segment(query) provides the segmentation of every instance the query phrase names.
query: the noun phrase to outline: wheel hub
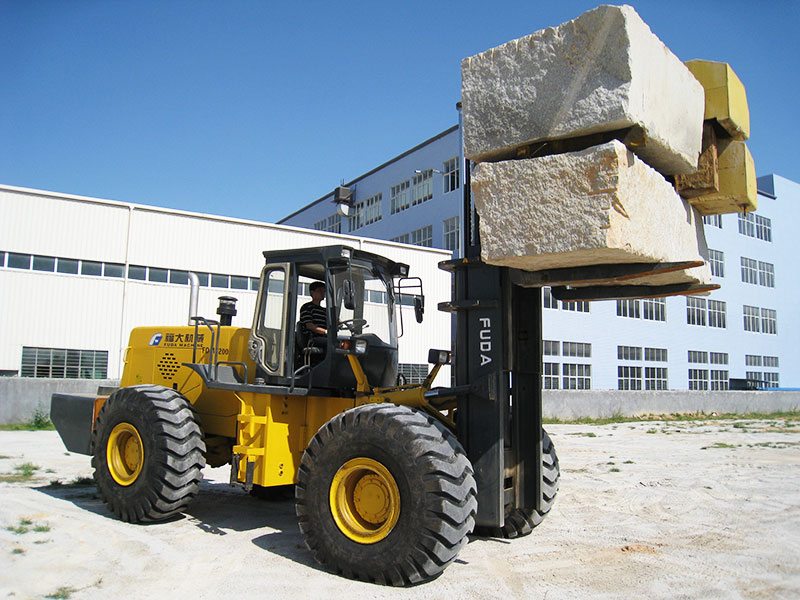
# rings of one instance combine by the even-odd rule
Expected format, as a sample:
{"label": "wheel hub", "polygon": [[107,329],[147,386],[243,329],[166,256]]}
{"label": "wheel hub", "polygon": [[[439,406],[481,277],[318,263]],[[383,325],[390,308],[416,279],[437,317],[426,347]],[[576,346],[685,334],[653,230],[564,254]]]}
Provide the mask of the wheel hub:
{"label": "wheel hub", "polygon": [[107,466],[112,477],[119,485],[128,486],[135,482],[142,470],[144,455],[141,437],[133,425],[124,422],[116,425],[109,436],[106,450]]}
{"label": "wheel hub", "polygon": [[364,457],[349,460],[338,470],[333,479],[330,490],[330,507],[333,518],[341,532],[350,539],[356,542],[366,544],[375,543],[387,537],[396,524],[400,513],[400,498],[399,489],[393,477],[386,467],[376,460]]}

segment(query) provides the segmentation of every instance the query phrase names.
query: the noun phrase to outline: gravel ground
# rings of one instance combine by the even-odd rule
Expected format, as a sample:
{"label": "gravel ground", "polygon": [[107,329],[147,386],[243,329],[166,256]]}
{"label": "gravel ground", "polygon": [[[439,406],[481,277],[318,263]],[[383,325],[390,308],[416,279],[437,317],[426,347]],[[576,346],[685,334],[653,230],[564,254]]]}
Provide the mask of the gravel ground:
{"label": "gravel ground", "polygon": [[[92,475],[88,457],[67,453],[55,432],[0,432],[0,598],[147,599],[169,596],[176,598],[288,597],[432,598],[448,597],[549,599],[598,598],[800,598],[800,421],[710,421],[700,422],[641,422],[612,425],[548,425],[562,468],[561,488],[553,510],[531,536],[513,541],[473,538],[457,559],[436,581],[406,589],[395,589],[343,579],[320,568],[303,546],[291,500],[262,501],[226,484],[228,469],[207,469],[200,494],[184,516],[165,523],[141,526],[113,520],[92,485],[74,481]],[[7,481],[24,462],[40,467],[27,481]]]}

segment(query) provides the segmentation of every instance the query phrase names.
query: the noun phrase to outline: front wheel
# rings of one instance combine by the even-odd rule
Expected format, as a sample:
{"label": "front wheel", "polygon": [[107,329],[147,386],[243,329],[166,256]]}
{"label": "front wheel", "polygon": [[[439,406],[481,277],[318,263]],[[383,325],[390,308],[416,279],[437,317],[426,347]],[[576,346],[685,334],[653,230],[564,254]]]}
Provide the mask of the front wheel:
{"label": "front wheel", "polygon": [[176,391],[158,386],[147,385],[123,388],[115,392],[104,404],[100,411],[93,436],[93,455],[94,479],[102,496],[113,513],[122,520],[135,523],[163,520],[183,511],[197,493],[202,475],[205,447],[201,429],[191,404]]}
{"label": "front wheel", "polygon": [[391,404],[372,404],[354,408],[334,417],[317,432],[303,455],[296,488],[296,507],[300,528],[307,546],[319,562],[348,577],[400,586],[418,583],[436,577],[454,560],[473,528],[477,505],[472,467],[462,448],[451,432],[431,417],[415,409]]}

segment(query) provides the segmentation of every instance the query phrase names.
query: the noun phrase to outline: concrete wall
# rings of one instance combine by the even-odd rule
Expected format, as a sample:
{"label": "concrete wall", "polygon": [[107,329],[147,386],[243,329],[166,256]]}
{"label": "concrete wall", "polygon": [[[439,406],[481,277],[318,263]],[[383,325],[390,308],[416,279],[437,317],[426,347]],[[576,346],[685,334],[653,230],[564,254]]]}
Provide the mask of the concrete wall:
{"label": "concrete wall", "polygon": [[578,391],[544,390],[543,395],[543,413],[546,418],[571,419],[582,417],[603,418],[619,414],[625,416],[654,415],[678,413],[738,413],[787,411],[800,409],[800,392],[796,391],[629,391],[603,390]]}
{"label": "concrete wall", "polygon": [[0,380],[0,424],[21,423],[29,421],[37,410],[45,410],[49,415],[50,405],[50,398],[53,393],[96,393],[99,386],[115,386],[119,385],[119,380],[85,379],[59,379],[3,377]]}
{"label": "concrete wall", "polygon": [[[583,391],[544,390],[543,395],[543,413],[546,418],[571,419],[579,417],[603,418],[619,414],[627,416],[680,413],[738,413],[787,411],[800,409],[800,391],[756,391],[710,392],[667,391],[653,392],[642,391],[632,392],[597,390]],[[114,380],[43,379],[0,377],[0,424],[28,422],[38,408],[49,411],[50,397],[53,393],[96,393],[98,386],[116,386],[119,382]]]}

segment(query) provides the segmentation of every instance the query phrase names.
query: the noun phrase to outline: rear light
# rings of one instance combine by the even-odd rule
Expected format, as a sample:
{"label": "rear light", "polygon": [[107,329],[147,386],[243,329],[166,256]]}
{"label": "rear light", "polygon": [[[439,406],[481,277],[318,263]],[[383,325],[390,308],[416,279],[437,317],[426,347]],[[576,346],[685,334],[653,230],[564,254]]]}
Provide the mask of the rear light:
{"label": "rear light", "polygon": [[346,353],[357,354],[365,354],[367,349],[367,341],[364,339],[359,339],[355,340],[351,339],[338,340],[338,348]]}

